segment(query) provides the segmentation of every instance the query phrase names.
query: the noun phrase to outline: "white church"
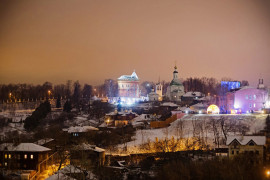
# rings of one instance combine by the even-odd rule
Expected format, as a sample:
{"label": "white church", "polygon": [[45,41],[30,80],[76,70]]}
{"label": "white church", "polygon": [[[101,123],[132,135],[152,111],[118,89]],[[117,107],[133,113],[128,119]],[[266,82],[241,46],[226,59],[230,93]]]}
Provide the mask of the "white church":
{"label": "white church", "polygon": [[175,65],[173,75],[173,79],[167,89],[166,95],[169,100],[172,101],[177,101],[177,102],[181,101],[181,96],[183,96],[185,92],[184,91],[184,87],[182,83],[178,77],[177,65],[176,67]]}
{"label": "white church", "polygon": [[[178,77],[178,73],[177,68],[175,65],[173,75],[173,79],[170,84],[167,88],[167,91],[165,96],[171,101],[181,102],[181,97],[183,96],[185,92],[184,91],[184,87],[182,83]],[[156,85],[155,89],[152,89],[152,93],[151,91],[148,95],[149,97],[149,101],[162,101],[163,98],[162,93],[162,87],[163,87],[161,83],[159,81]]]}

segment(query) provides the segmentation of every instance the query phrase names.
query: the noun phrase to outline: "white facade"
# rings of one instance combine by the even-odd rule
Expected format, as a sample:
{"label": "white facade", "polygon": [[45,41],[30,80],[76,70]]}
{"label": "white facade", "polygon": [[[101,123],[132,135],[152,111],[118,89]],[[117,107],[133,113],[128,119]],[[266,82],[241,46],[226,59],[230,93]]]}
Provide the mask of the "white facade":
{"label": "white facade", "polygon": [[148,94],[149,98],[149,101],[159,101],[159,94],[157,94],[154,90],[153,88],[152,91],[152,92]]}
{"label": "white facade", "polygon": [[162,101],[162,89],[163,87],[161,83],[159,82],[160,83],[156,84],[156,88],[155,91],[158,95],[158,100],[161,101]]}
{"label": "white facade", "polygon": [[173,79],[167,89],[166,95],[169,99],[171,101],[181,101],[181,98],[184,94],[184,87],[182,83],[178,77],[178,73],[176,65],[174,68],[175,69],[173,73]]}

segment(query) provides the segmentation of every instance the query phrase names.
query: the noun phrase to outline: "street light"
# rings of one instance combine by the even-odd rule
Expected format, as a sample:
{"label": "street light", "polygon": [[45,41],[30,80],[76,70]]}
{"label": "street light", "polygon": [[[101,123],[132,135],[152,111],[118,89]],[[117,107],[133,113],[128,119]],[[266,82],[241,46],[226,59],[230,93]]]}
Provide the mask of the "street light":
{"label": "street light", "polygon": [[270,176],[270,170],[266,170],[266,177],[269,178]]}
{"label": "street light", "polygon": [[51,92],[52,91],[48,90],[48,96],[50,100],[50,96]]}

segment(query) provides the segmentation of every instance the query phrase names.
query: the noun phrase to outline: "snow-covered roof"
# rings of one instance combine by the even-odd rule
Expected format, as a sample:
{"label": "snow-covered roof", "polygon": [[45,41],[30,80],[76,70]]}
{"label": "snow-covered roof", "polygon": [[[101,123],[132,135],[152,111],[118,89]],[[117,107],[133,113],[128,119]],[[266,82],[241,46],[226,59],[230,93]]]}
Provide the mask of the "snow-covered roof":
{"label": "snow-covered roof", "polygon": [[98,152],[105,152],[105,149],[100,148],[94,145],[86,144],[87,143],[82,143],[82,144],[74,146],[74,150],[90,150]]}
{"label": "snow-covered roof", "polygon": [[205,97],[203,97],[196,100],[204,101],[209,100]]}
{"label": "snow-covered roof", "polygon": [[170,102],[163,102],[165,103],[161,104],[161,106],[167,106],[174,107],[178,107],[178,105],[174,103]]}
{"label": "snow-covered roof", "polygon": [[[76,179],[68,175],[75,173],[81,173],[85,172],[78,167],[76,167],[72,165],[68,165],[66,166],[62,169],[58,171],[53,175],[47,178],[46,180],[60,180],[58,179],[65,180],[76,180]],[[94,174],[91,173],[93,172],[87,171],[88,175],[92,176],[90,178],[90,179],[94,179]]]}
{"label": "snow-covered roof", "polygon": [[150,120],[152,116],[149,114],[142,114],[137,117],[133,119],[135,120],[133,121],[141,121]]}
{"label": "snow-covered roof", "polygon": [[199,110],[203,109],[207,109],[208,105],[206,105],[202,103],[198,103],[194,105],[193,105],[189,108],[193,109],[197,110],[195,109],[201,109]]}
{"label": "snow-covered roof", "polygon": [[122,80],[133,81],[138,81],[139,79],[136,73],[135,74],[135,70],[131,75],[123,75],[118,78],[118,80]]}
{"label": "snow-covered roof", "polygon": [[266,141],[266,137],[264,136],[230,136],[227,138],[226,145],[230,145],[232,141],[233,142],[235,140],[236,140],[242,145],[247,145],[251,140],[258,145],[265,145]]}
{"label": "snow-covered roof", "polygon": [[195,92],[197,91],[193,92],[191,91],[186,93],[182,96],[185,97],[197,97],[202,96],[204,95],[200,92]]}
{"label": "snow-covered roof", "polygon": [[108,116],[120,115],[124,116],[128,114],[133,114],[137,116],[138,116],[137,113],[133,112],[131,110],[127,111],[119,111],[121,112],[115,111],[105,114]]}
{"label": "snow-covered roof", "polygon": [[41,139],[35,142],[34,143],[38,145],[43,145],[50,142],[54,140],[55,139],[49,138],[43,138],[45,139]]}
{"label": "snow-covered roof", "polygon": [[95,131],[99,130],[99,129],[92,126],[71,126],[73,127],[69,127],[68,129],[63,129],[63,131],[67,131],[68,133],[83,132],[91,131]]}
{"label": "snow-covered roof", "polygon": [[9,151],[26,152],[39,152],[50,151],[51,149],[45,147],[32,143],[21,143],[17,145],[15,145],[12,143],[4,143],[0,145],[0,150],[3,151]]}

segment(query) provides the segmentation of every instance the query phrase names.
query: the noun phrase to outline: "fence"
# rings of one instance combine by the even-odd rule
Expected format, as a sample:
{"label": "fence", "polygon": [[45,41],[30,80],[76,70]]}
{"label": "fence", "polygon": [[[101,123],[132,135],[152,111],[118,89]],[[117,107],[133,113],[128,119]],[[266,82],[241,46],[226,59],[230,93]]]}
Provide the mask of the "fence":
{"label": "fence", "polygon": [[177,121],[177,115],[174,115],[164,121],[154,121],[150,122],[150,127],[153,128],[161,128],[168,127],[170,124],[171,123],[175,121],[176,119]]}

